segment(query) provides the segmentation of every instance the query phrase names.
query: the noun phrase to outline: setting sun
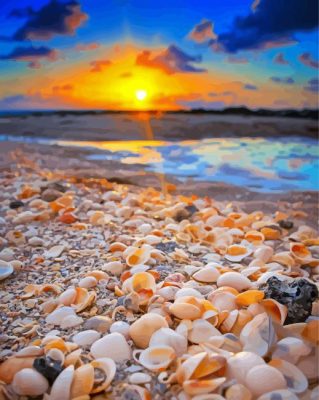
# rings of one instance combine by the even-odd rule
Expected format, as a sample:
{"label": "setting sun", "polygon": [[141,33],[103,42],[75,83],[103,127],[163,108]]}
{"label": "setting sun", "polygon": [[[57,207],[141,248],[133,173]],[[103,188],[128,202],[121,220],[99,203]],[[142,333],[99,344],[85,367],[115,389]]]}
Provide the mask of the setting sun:
{"label": "setting sun", "polygon": [[145,90],[141,89],[142,90],[137,90],[135,93],[135,95],[137,99],[137,100],[141,101],[145,100],[145,99],[147,96],[147,92]]}

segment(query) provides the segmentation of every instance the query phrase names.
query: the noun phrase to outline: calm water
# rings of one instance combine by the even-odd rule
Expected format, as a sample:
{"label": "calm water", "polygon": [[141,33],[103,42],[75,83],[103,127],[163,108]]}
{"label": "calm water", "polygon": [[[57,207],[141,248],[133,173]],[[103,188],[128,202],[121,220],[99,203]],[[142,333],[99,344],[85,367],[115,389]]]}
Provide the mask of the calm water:
{"label": "calm water", "polygon": [[[143,164],[147,170],[174,175],[183,180],[190,178],[196,180],[217,181],[247,187],[253,190],[263,192],[276,192],[290,190],[318,190],[319,158],[318,142],[314,139],[293,137],[287,138],[246,138],[206,139],[198,141],[165,142],[157,141],[103,142],[64,141],[35,138],[0,136],[0,140],[10,140],[48,144],[57,144],[63,146],[78,146],[91,148],[93,153],[86,157],[90,160],[118,160],[125,164]],[[98,152],[93,151],[98,148]]]}

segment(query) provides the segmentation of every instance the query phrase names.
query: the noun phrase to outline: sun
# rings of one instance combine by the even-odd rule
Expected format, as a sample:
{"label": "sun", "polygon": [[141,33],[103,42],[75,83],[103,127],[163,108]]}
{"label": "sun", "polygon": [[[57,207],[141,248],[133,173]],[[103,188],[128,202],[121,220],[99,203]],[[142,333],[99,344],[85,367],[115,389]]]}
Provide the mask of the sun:
{"label": "sun", "polygon": [[135,95],[137,100],[140,101],[144,101],[147,96],[147,94],[146,90],[142,89],[138,89],[140,90],[136,90]]}

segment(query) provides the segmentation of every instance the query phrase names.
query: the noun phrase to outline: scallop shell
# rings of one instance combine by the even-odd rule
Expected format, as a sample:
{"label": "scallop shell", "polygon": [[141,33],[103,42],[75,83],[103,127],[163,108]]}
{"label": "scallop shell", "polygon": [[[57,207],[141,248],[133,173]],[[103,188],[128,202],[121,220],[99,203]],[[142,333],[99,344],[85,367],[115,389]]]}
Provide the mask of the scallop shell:
{"label": "scallop shell", "polygon": [[[260,396],[268,392],[276,390],[286,389],[287,385],[284,377],[282,373],[277,369],[269,365],[259,365],[254,367],[247,373],[246,378],[246,385],[251,392],[255,396]],[[255,383],[258,382],[258,384]]]}
{"label": "scallop shell", "polygon": [[249,289],[252,285],[249,279],[243,275],[237,272],[226,272],[219,277],[217,281],[217,285],[218,287],[225,286],[229,286],[239,291],[239,292],[246,289]]}
{"label": "scallop shell", "polygon": [[198,320],[193,321],[192,327],[188,334],[188,340],[193,343],[199,344],[200,343],[205,342],[212,336],[221,336],[221,334],[212,324],[205,320],[201,319],[196,319]]}
{"label": "scallop shell", "polygon": [[164,345],[169,346],[174,349],[177,356],[181,356],[187,352],[187,339],[180,334],[169,328],[161,328],[152,334],[149,344],[149,347],[159,346]]}
{"label": "scallop shell", "polygon": [[13,379],[12,385],[12,389],[13,389],[15,393],[21,396],[33,396],[31,397],[43,395],[49,388],[49,384],[46,378],[41,374],[35,370],[31,368],[25,368],[16,373]]}
{"label": "scallop shell", "polygon": [[231,379],[235,379],[239,383],[245,385],[246,379],[247,374],[253,367],[261,365],[265,365],[265,362],[262,357],[252,352],[242,351],[244,352],[239,352],[231,357],[227,361],[227,373]]}
{"label": "scallop shell", "polygon": [[216,282],[218,278],[220,275],[220,273],[215,267],[211,266],[207,266],[203,268],[199,270],[199,271],[192,275],[192,278],[199,282],[210,283]]}
{"label": "scallop shell", "polygon": [[152,371],[164,371],[171,363],[176,357],[175,351],[172,347],[163,345],[157,345],[148,348],[144,350],[134,350],[133,355],[134,359],[146,368]]}
{"label": "scallop shell", "polygon": [[252,253],[252,249],[249,248],[242,245],[233,244],[227,248],[226,254],[224,255],[225,259],[226,259],[232,262],[239,262],[241,261]]}
{"label": "scallop shell", "polygon": [[268,364],[281,372],[288,385],[288,389],[295,393],[303,393],[308,387],[308,381],[304,374],[294,365],[284,360],[276,359],[272,359]]}
{"label": "scallop shell", "polygon": [[12,265],[2,260],[0,260],[0,281],[5,279],[9,276],[14,272],[14,269]]}
{"label": "scallop shell", "polygon": [[82,347],[88,346],[91,345],[100,338],[100,333],[94,330],[84,330],[86,331],[79,332],[73,336],[72,341],[78,345]]}
{"label": "scallop shell", "polygon": [[153,313],[149,313],[144,315],[134,322],[130,327],[129,333],[136,346],[141,347],[139,348],[144,348],[148,347],[151,338],[154,332],[155,332],[161,328],[168,328],[168,324],[165,318],[160,315]]}
{"label": "scallop shell", "polygon": [[104,376],[104,380],[100,383],[96,383],[96,378],[95,380],[95,384],[93,389],[90,393],[98,393],[102,391],[107,389],[111,383],[115,375],[116,371],[116,366],[114,361],[110,358],[98,358],[90,363],[90,364],[94,369],[98,371],[103,371],[102,372]]}
{"label": "scallop shell", "polygon": [[71,385],[73,380],[74,372],[74,366],[70,365],[61,372],[58,376],[54,382],[50,392],[50,396],[49,399],[52,400],[70,399]]}
{"label": "scallop shell", "polygon": [[92,392],[94,384],[94,367],[90,364],[86,364],[81,366],[75,370],[71,387],[71,399],[81,396],[88,395]]}
{"label": "scallop shell", "polygon": [[94,342],[90,350],[91,353],[94,358],[107,357],[117,362],[121,362],[129,360],[131,357],[131,349],[127,342],[125,338],[122,334],[116,332],[104,336],[104,337]]}
{"label": "scallop shell", "polygon": [[218,378],[203,380],[188,380],[183,383],[183,388],[186,393],[193,396],[194,395],[209,393],[215,390],[226,381],[226,378],[221,377],[223,378]]}

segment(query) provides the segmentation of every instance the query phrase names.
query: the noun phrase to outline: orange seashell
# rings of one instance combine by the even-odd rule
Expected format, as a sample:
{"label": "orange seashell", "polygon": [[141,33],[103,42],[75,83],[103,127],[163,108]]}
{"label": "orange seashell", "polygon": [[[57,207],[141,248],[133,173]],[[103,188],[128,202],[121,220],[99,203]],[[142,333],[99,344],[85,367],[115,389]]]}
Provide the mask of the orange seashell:
{"label": "orange seashell", "polygon": [[85,364],[75,370],[73,379],[71,387],[71,398],[75,398],[81,396],[90,394],[94,386],[94,367],[90,364]]}
{"label": "orange seashell", "polygon": [[226,378],[222,377],[224,378],[218,378],[203,380],[189,380],[184,382],[183,384],[183,388],[186,393],[190,395],[197,395],[202,394],[209,393],[215,390],[222,384],[226,381]]}
{"label": "orange seashell", "polygon": [[71,213],[66,213],[62,214],[59,218],[59,221],[66,224],[71,224],[77,221],[77,218]]}
{"label": "orange seashell", "polygon": [[261,305],[265,308],[266,312],[277,322],[279,322],[282,326],[287,316],[288,310],[286,306],[281,304],[275,300],[273,299],[265,299],[261,301]]}
{"label": "orange seashell", "polygon": [[36,189],[29,186],[24,186],[21,192],[20,193],[17,197],[20,199],[26,199],[31,197],[39,193],[41,191],[38,189]]}
{"label": "orange seashell", "polygon": [[319,341],[319,335],[318,337],[319,327],[319,321],[317,320],[314,320],[307,322],[306,325],[302,331],[301,334],[303,338],[316,345],[318,345]]}
{"label": "orange seashell", "polygon": [[125,251],[127,247],[124,243],[119,242],[115,242],[111,244],[110,243],[109,252],[113,253],[117,252],[121,252]]}
{"label": "orange seashell", "polygon": [[245,239],[250,242],[255,243],[261,243],[265,240],[265,236],[260,232],[255,230],[250,230],[252,231],[248,231],[245,235]]}
{"label": "orange seashell", "polygon": [[15,374],[21,370],[27,368],[32,368],[33,364],[34,361],[36,357],[11,357],[6,360],[0,364],[0,381],[2,381],[6,383],[11,383],[13,379]]}
{"label": "orange seashell", "polygon": [[59,198],[54,201],[50,202],[50,206],[52,210],[52,211],[57,212],[63,209],[72,208],[73,208],[73,200],[72,196],[70,196],[66,195]]}
{"label": "orange seashell", "polygon": [[48,342],[44,347],[46,354],[49,350],[54,349],[58,349],[65,353],[66,352],[68,351],[68,348],[64,340],[60,338],[56,338],[58,339],[54,339]]}
{"label": "orange seashell", "polygon": [[262,228],[261,227],[261,232],[264,236],[266,240],[277,240],[281,238],[281,232],[280,228],[267,226]]}
{"label": "orange seashell", "polygon": [[247,323],[253,319],[253,316],[249,311],[245,310],[239,310],[238,315],[238,316],[235,323],[231,329],[231,331],[230,332],[239,337],[240,334],[242,330]]}
{"label": "orange seashell", "polygon": [[264,293],[262,291],[256,290],[248,290],[246,291],[241,293],[236,296],[236,303],[240,306],[248,306],[255,303],[259,303],[264,297]]}

